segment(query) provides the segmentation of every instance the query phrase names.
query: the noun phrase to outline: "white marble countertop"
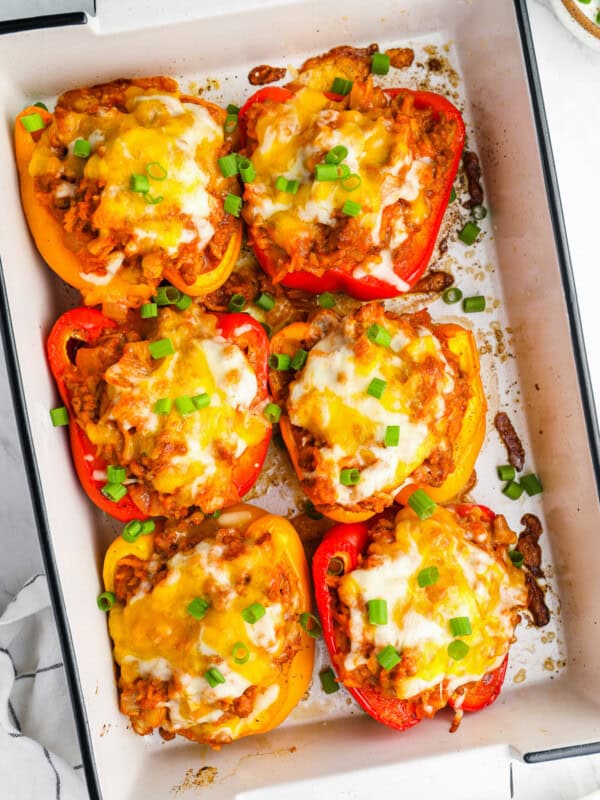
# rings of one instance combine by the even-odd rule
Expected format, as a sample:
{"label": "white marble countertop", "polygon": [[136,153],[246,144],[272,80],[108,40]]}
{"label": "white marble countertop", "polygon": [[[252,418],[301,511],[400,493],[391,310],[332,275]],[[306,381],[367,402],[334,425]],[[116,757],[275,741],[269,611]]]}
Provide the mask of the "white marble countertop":
{"label": "white marble countertop", "polygon": [[[587,48],[570,35],[560,24],[544,0],[527,0],[547,113],[586,341],[589,363],[596,397],[600,400],[600,317],[597,313],[596,304],[600,284],[597,239],[600,175],[600,54]],[[0,486],[0,505],[3,509],[2,554],[0,561],[0,608],[28,577],[43,570],[22,460],[16,432],[3,356],[0,362],[0,467],[4,476]],[[536,765],[513,764],[514,797],[518,800],[577,800],[600,788],[600,755]],[[491,793],[486,770],[475,762],[472,768],[481,774],[481,797],[499,796],[497,787]],[[11,0],[4,0],[2,14],[10,17]],[[54,0],[54,8],[70,5],[66,0]],[[12,5],[17,9],[24,9],[24,4],[20,0]],[[505,798],[509,799],[510,791],[507,779]]]}

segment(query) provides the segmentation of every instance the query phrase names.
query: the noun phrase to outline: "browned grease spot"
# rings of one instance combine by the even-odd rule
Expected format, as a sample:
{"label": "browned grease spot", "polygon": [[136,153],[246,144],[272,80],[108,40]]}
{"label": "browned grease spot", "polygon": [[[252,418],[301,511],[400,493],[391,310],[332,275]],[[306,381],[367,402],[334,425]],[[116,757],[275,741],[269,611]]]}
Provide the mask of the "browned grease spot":
{"label": "browned grease spot", "polygon": [[412,65],[414,58],[414,51],[410,48],[392,48],[385,51],[385,54],[389,56],[391,66],[399,69],[406,68]]}
{"label": "browned grease spot", "polygon": [[549,657],[545,659],[543,666],[544,670],[549,671],[555,671],[556,667],[554,660],[550,657]]}
{"label": "browned grease spot", "polygon": [[513,678],[513,682],[517,684],[523,683],[526,679],[527,675],[526,676],[526,671],[524,668],[520,668],[515,674]]}
{"label": "browned grease spot", "polygon": [[191,768],[186,771],[183,781],[178,785],[171,788],[171,793],[177,795],[184,791],[211,785],[216,779],[218,775],[218,771],[216,767],[212,766],[205,766],[197,770]]}
{"label": "browned grease spot", "polygon": [[104,724],[99,735],[101,736],[99,737],[103,737],[109,732],[111,725],[109,724]]}
{"label": "browned grease spot", "polygon": [[286,68],[275,67],[268,65],[259,65],[251,70],[248,74],[248,79],[251,85],[263,85],[279,81],[285,77],[287,70]]}

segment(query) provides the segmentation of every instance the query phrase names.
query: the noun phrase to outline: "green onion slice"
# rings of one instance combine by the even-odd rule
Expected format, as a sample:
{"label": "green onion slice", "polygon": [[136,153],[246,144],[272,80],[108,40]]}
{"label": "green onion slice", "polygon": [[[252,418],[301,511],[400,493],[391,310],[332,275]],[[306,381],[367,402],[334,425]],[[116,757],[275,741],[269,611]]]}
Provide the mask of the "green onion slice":
{"label": "green onion slice", "polygon": [[384,75],[388,74],[390,67],[390,56],[384,53],[377,52],[373,54],[371,64],[371,71],[373,74]]}
{"label": "green onion slice", "polygon": [[196,410],[200,410],[209,406],[211,401],[210,395],[207,393],[201,393],[196,395],[191,398],[193,406]]}
{"label": "green onion slice", "polygon": [[353,81],[338,76],[334,78],[330,91],[330,92],[338,95],[345,96],[349,94],[352,88]]}
{"label": "green onion slice", "polygon": [[196,408],[190,396],[182,395],[184,396],[177,397],[174,402],[178,412],[183,416],[188,415],[194,412]]}
{"label": "green onion slice", "polygon": [[400,428],[397,424],[392,426],[387,426],[384,439],[384,443],[386,447],[395,447],[399,445],[400,432]]}
{"label": "green onion slice", "polygon": [[149,191],[150,187],[149,179],[146,175],[133,173],[130,177],[130,189],[135,192],[143,193],[147,193]]}
{"label": "green onion slice", "polygon": [[292,359],[291,364],[291,368],[297,371],[303,368],[307,360],[308,356],[308,352],[303,349],[298,349]]}
{"label": "green onion slice", "polygon": [[141,535],[147,535],[155,531],[155,524],[154,520],[150,519],[142,522],[142,526]]}
{"label": "green onion slice", "polygon": [[[340,185],[344,190],[348,192],[352,192],[358,189],[362,183],[362,179],[361,176],[355,173],[351,173],[346,176],[341,177],[340,181]],[[357,205],[359,204],[354,204],[356,206],[358,206],[359,211],[361,207]],[[344,210],[344,213],[348,214],[348,211]],[[349,214],[352,216],[356,216],[356,214]],[[347,201],[348,203],[352,201]]]}
{"label": "green onion slice", "polygon": [[500,480],[505,481],[512,481],[516,476],[516,471],[514,466],[510,465],[502,465],[497,467],[497,473]]}
{"label": "green onion slice", "polygon": [[373,343],[386,348],[390,347],[392,338],[390,333],[385,328],[375,322],[374,324],[370,325],[366,333],[368,339]]}
{"label": "green onion slice", "polygon": [[261,326],[264,330],[268,338],[269,337],[271,336],[272,330],[271,326],[268,323],[264,322],[260,322]]}
{"label": "green onion slice", "polygon": [[174,304],[178,310],[183,311],[187,309],[192,303],[192,299],[189,295],[182,293],[180,298]]}
{"label": "green onion slice", "polygon": [[156,401],[153,408],[155,414],[160,415],[168,415],[172,408],[172,400],[169,398],[161,398]]}
{"label": "green onion slice", "polygon": [[485,206],[478,204],[471,208],[471,213],[474,219],[478,221],[484,219],[487,215],[487,210]]}
{"label": "green onion slice", "polygon": [[377,654],[377,659],[382,668],[388,671],[394,668],[401,660],[401,655],[392,645],[388,645]]}
{"label": "green onion slice", "polygon": [[342,485],[349,486],[357,485],[360,480],[360,471],[355,468],[347,468],[341,470],[340,475],[340,482]]}
{"label": "green onion slice", "polygon": [[343,163],[337,166],[337,173],[341,183],[342,179],[348,178],[351,174],[350,168],[347,164]]}
{"label": "green onion slice", "polygon": [[234,133],[238,126],[238,114],[227,114],[227,116],[224,125],[224,132],[226,135],[230,135]]}
{"label": "green onion slice", "polygon": [[89,141],[85,139],[76,139],[73,145],[73,154],[78,157],[82,158],[86,158],[90,156],[91,150],[91,146]]}
{"label": "green onion slice", "polygon": [[242,209],[243,202],[241,197],[232,193],[228,193],[225,198],[224,204],[224,208],[225,212],[230,214],[236,217],[239,217]]}
{"label": "green onion slice", "polygon": [[422,588],[436,584],[439,579],[439,569],[435,566],[431,566],[421,569],[417,576],[417,583]]}
{"label": "green onion slice", "polygon": [[153,180],[158,181],[162,181],[166,179],[168,173],[166,168],[159,162],[155,161],[151,162],[148,162],[145,167],[145,172],[147,176]]}
{"label": "green onion slice", "polygon": [[458,302],[462,299],[463,295],[462,291],[456,287],[449,287],[443,292],[442,297],[443,301],[447,304],[453,304]]}
{"label": "green onion slice", "polygon": [[448,646],[447,650],[448,654],[452,659],[457,661],[465,658],[469,651],[469,645],[465,642],[459,639],[454,639]]}
{"label": "green onion slice", "polygon": [[256,301],[256,305],[268,312],[268,311],[272,310],[276,303],[276,302],[272,295],[262,292]]}
{"label": "green onion slice", "polygon": [[331,309],[336,305],[336,301],[335,296],[329,292],[325,292],[317,295],[317,301],[320,307],[326,309]]}
{"label": "green onion slice", "polygon": [[143,194],[144,199],[148,204],[155,205],[161,203],[165,198],[161,195],[151,195],[148,191]]}
{"label": "green onion slice", "polygon": [[223,177],[227,178],[238,174],[238,160],[235,154],[231,153],[216,160],[223,176]]}
{"label": "green onion slice", "polygon": [[102,487],[101,491],[104,496],[111,501],[115,503],[119,502],[127,493],[127,488],[121,483],[107,483]]}
{"label": "green onion slice", "polygon": [[212,518],[217,519],[221,516],[222,512],[222,510],[218,509],[213,512],[213,513],[209,515]]}
{"label": "green onion slice", "polygon": [[508,550],[508,555],[510,559],[514,566],[518,568],[522,567],[524,560],[524,556],[518,549]]}
{"label": "green onion slice", "polygon": [[171,341],[169,338],[163,338],[149,343],[148,345],[151,356],[154,359],[164,358],[165,357],[174,354],[175,350]]}
{"label": "green onion slice", "polygon": [[464,298],[463,303],[463,310],[467,313],[472,313],[484,311],[486,307],[486,300],[484,296],[474,296],[470,297]]}
{"label": "green onion slice", "polygon": [[100,610],[104,612],[111,610],[114,606],[116,601],[116,595],[112,592],[106,591],[97,596],[97,605]]}
{"label": "green onion slice", "polygon": [[474,244],[481,231],[481,230],[475,223],[471,222],[467,222],[463,227],[459,233],[459,237],[465,244],[470,245]]}
{"label": "green onion slice", "polygon": [[533,473],[531,473],[521,477],[519,482],[526,492],[528,496],[534,496],[543,492],[543,487],[537,475]]}
{"label": "green onion slice", "polygon": [[319,673],[322,690],[327,694],[331,694],[339,691],[340,687],[331,668],[327,668]]}
{"label": "green onion slice", "polygon": [[219,669],[215,667],[211,667],[205,672],[204,676],[206,680],[209,684],[211,688],[215,687],[219,684],[225,684],[225,678],[219,670]]}
{"label": "green onion slice", "polygon": [[109,483],[116,483],[114,484],[123,483],[126,479],[126,471],[123,467],[114,465],[107,465],[107,479]]}
{"label": "green onion slice", "polygon": [[196,597],[188,604],[186,609],[189,614],[197,620],[201,620],[206,614],[210,606],[210,601],[203,597]]}
{"label": "green onion slice", "polygon": [[156,318],[158,315],[158,307],[157,303],[152,302],[143,304],[140,308],[140,315],[142,319]]}
{"label": "green onion slice", "polygon": [[313,638],[318,638],[322,632],[322,627],[318,617],[309,612],[304,612],[299,615],[298,621],[300,625],[307,634]]}
{"label": "green onion slice", "polygon": [[472,629],[469,617],[462,616],[449,619],[449,624],[452,635],[456,637],[468,635],[472,635]]}
{"label": "green onion slice", "polygon": [[511,479],[506,485],[503,490],[503,494],[512,500],[516,500],[520,498],[524,490],[522,486],[517,482]]}
{"label": "green onion slice", "polygon": [[281,353],[274,353],[269,356],[268,363],[271,368],[278,371],[283,371],[288,370],[291,366],[291,358],[289,355]]}
{"label": "green onion slice", "polygon": [[369,623],[375,625],[383,625],[388,623],[388,613],[387,600],[380,598],[368,600],[367,604]]}
{"label": "green onion slice", "polygon": [[139,537],[142,533],[142,522],[139,520],[132,520],[125,525],[122,531],[122,538],[126,541],[130,543],[135,542]]}
{"label": "green onion slice", "polygon": [[23,127],[27,132],[32,133],[43,129],[46,127],[41,115],[36,112],[20,117],[20,121]]}
{"label": "green onion slice", "polygon": [[312,501],[306,500],[304,504],[304,512],[310,519],[317,520],[323,519],[324,515],[316,509]]}
{"label": "green onion slice", "polygon": [[181,291],[172,285],[167,285],[158,287],[154,301],[159,306],[165,306],[175,304],[181,297]]}
{"label": "green onion slice", "polygon": [[247,607],[242,610],[241,615],[244,621],[249,624],[254,624],[267,614],[265,607],[260,603],[256,602]]}
{"label": "green onion slice", "polygon": [[237,641],[239,642],[235,642],[232,648],[232,658],[235,664],[242,665],[247,663],[250,657],[250,652],[247,646],[243,642]]}
{"label": "green onion slice", "polygon": [[432,516],[435,511],[437,505],[427,494],[423,489],[416,489],[410,496],[408,500],[408,504],[421,520],[425,520]]}
{"label": "green onion slice", "polygon": [[238,167],[239,173],[244,183],[252,183],[256,177],[256,171],[250,159],[246,158],[239,158],[238,161]]}
{"label": "green onion slice", "polygon": [[64,405],[50,410],[50,415],[53,427],[69,425],[69,417],[67,409]]}
{"label": "green onion slice", "polygon": [[298,180],[288,180],[283,176],[279,176],[275,182],[275,187],[277,191],[282,192],[293,194],[297,193],[300,184]]}
{"label": "green onion slice", "polygon": [[42,108],[43,110],[47,111],[49,110],[46,104],[40,101],[34,103],[35,108],[36,107]]}
{"label": "green onion slice", "polygon": [[346,215],[352,217],[356,217],[360,213],[361,209],[360,204],[350,200],[346,200],[342,208],[342,212]]}
{"label": "green onion slice", "polygon": [[343,145],[337,145],[330,150],[324,157],[324,163],[338,165],[347,157],[349,153],[348,149]]}
{"label": "green onion slice", "polygon": [[229,301],[228,308],[230,312],[238,312],[242,310],[246,305],[246,301],[243,295],[237,293],[232,295]]}
{"label": "green onion slice", "polygon": [[344,574],[345,570],[345,563],[342,557],[339,556],[335,556],[330,559],[327,570],[328,574],[336,576],[340,576]]}
{"label": "green onion slice", "polygon": [[454,202],[455,201],[457,196],[456,193],[454,186],[452,186],[449,198],[449,204]]}
{"label": "green onion slice", "polygon": [[237,105],[233,104],[229,103],[226,108],[227,114],[231,115],[235,115],[234,116],[239,114],[240,109]]}
{"label": "green onion slice", "polygon": [[380,378],[373,378],[369,384],[367,388],[367,394],[377,399],[381,399],[386,387],[386,381]]}
{"label": "green onion slice", "polygon": [[318,181],[334,181],[338,180],[338,172],[335,164],[317,164],[315,167],[315,179]]}
{"label": "green onion slice", "polygon": [[278,422],[281,416],[281,410],[280,406],[275,403],[271,402],[268,403],[263,412],[266,419],[273,424]]}

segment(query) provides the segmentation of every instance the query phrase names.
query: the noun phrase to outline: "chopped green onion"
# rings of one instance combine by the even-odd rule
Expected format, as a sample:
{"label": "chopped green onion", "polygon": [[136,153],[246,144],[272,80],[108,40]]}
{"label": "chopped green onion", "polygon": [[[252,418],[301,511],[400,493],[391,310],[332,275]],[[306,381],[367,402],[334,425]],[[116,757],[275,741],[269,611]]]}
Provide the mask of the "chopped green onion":
{"label": "chopped green onion", "polygon": [[218,159],[216,159],[222,175],[226,178],[234,176],[238,173],[238,161],[236,155],[231,153]]}
{"label": "chopped green onion", "polygon": [[229,301],[228,308],[229,312],[238,312],[242,310],[246,305],[246,301],[243,295],[237,293],[232,295]]}
{"label": "chopped green onion", "polygon": [[106,591],[97,596],[97,605],[100,610],[104,612],[111,610],[114,606],[116,601],[116,595],[112,592]]}
{"label": "chopped green onion", "polygon": [[300,185],[298,180],[288,180],[283,176],[279,176],[275,182],[275,187],[277,191],[282,192],[293,194],[297,193]]}
{"label": "chopped green onion", "polygon": [[596,25],[599,25],[600,27],[600,10],[599,10],[596,15],[595,20]]}
{"label": "chopped green onion", "polygon": [[331,694],[339,691],[340,687],[331,668],[327,668],[319,673],[322,690],[327,694]]}
{"label": "chopped green onion", "polygon": [[73,146],[73,154],[78,157],[82,158],[86,158],[90,156],[91,150],[91,146],[89,141],[85,139],[76,139]]}
{"label": "chopped green onion", "polygon": [[142,522],[142,528],[141,535],[147,535],[154,532],[156,526],[154,521],[151,518],[150,520],[146,520]]}
{"label": "chopped green onion", "polygon": [[242,198],[239,196],[234,194],[228,193],[225,198],[224,205],[224,211],[238,218],[240,215],[243,203]]}
{"label": "chopped green onion", "polygon": [[271,402],[268,403],[263,412],[266,419],[273,424],[279,422],[281,415],[281,410],[280,406],[275,403]]}
{"label": "chopped green onion", "polygon": [[400,428],[397,424],[392,426],[387,426],[384,439],[384,443],[386,447],[395,447],[399,445],[400,432]]}
{"label": "chopped green onion", "polygon": [[310,519],[317,520],[323,519],[324,515],[315,508],[314,504],[310,500],[306,500],[304,506],[304,512]]}
{"label": "chopped green onion", "polygon": [[227,114],[235,116],[239,114],[240,109],[237,105],[233,104],[229,103],[226,108]]}
{"label": "chopped green onion", "polygon": [[266,610],[262,604],[258,603],[254,603],[242,610],[241,615],[244,621],[249,624],[254,624],[265,616]]}
{"label": "chopped green onion", "polygon": [[190,396],[182,395],[184,396],[177,397],[174,402],[177,409],[179,413],[183,416],[188,415],[194,412],[196,408]]}
{"label": "chopped green onion", "polygon": [[148,204],[155,205],[160,203],[165,199],[161,194],[156,196],[152,195],[148,192],[143,194],[144,199]]}
{"label": "chopped green onion", "polygon": [[186,310],[190,306],[192,302],[192,297],[184,293],[182,293],[180,298],[174,304],[177,309],[181,311]]}
{"label": "chopped green onion", "polygon": [[[340,185],[344,190],[348,192],[352,192],[358,189],[362,183],[362,179],[361,176],[355,173],[352,173],[345,176],[341,177],[340,181]],[[348,211],[344,210],[344,213],[348,214]],[[351,214],[351,216],[355,216],[357,214]]]}
{"label": "chopped green onion", "polygon": [[360,480],[360,471],[355,468],[346,468],[341,470],[340,475],[340,483],[345,486],[350,486],[357,485]]}
{"label": "chopped green onion", "polygon": [[394,668],[401,660],[401,655],[392,645],[388,645],[377,654],[377,659],[382,668],[388,671]]}
{"label": "chopped green onion", "polygon": [[497,473],[500,480],[505,481],[513,481],[516,475],[516,471],[514,466],[510,465],[503,465],[497,467]]}
{"label": "chopped green onion", "polygon": [[262,322],[260,323],[266,334],[268,338],[269,337],[271,336],[272,330],[271,326],[267,323],[266,322]]}
{"label": "chopped green onion", "polygon": [[303,612],[298,619],[300,625],[307,634],[313,638],[318,638],[322,632],[321,624],[318,618],[313,614],[309,612]]}
{"label": "chopped green onion", "polygon": [[210,404],[210,395],[206,393],[201,393],[196,395],[191,398],[193,405],[196,410],[200,410],[209,406]]}
{"label": "chopped green onion", "polygon": [[369,384],[367,388],[367,394],[377,399],[381,399],[386,387],[386,381],[380,378],[373,378]]}
{"label": "chopped green onion", "polygon": [[503,494],[512,500],[516,500],[520,498],[524,490],[522,486],[517,482],[513,480],[509,481],[503,490]]}
{"label": "chopped green onion", "polygon": [[197,620],[201,620],[206,614],[210,606],[210,601],[203,597],[196,597],[188,604],[186,610],[191,616]]}
{"label": "chopped green onion", "polygon": [[181,293],[179,289],[171,285],[157,287],[156,295],[153,299],[158,306],[165,306],[174,304],[181,298]]}
{"label": "chopped green onion", "polygon": [[345,563],[342,557],[336,556],[330,559],[327,570],[328,574],[336,576],[340,576],[344,574],[345,570]]}
{"label": "chopped green onion", "polygon": [[23,127],[27,132],[32,133],[44,129],[46,126],[41,115],[37,111],[19,118]]}
{"label": "chopped green onion", "polygon": [[521,477],[519,482],[529,496],[533,496],[543,492],[543,487],[537,475],[532,473]]}
{"label": "chopped green onion", "polygon": [[156,318],[158,315],[158,307],[157,303],[152,302],[143,304],[140,308],[140,315],[142,319]]}
{"label": "chopped green onion", "polygon": [[268,363],[271,368],[275,370],[282,371],[288,370],[291,365],[291,357],[288,355],[280,353],[274,354],[269,355]]}
{"label": "chopped green onion", "polygon": [[136,541],[142,533],[142,522],[138,520],[132,520],[125,525],[122,532],[122,538],[127,542],[132,543]]}
{"label": "chopped green onion", "polygon": [[471,213],[474,219],[478,221],[484,219],[487,215],[487,211],[486,207],[480,204],[477,204],[471,208]]}
{"label": "chopped green onion", "polygon": [[48,111],[48,108],[45,103],[39,101],[33,104],[35,105],[33,106],[41,108],[46,111]]}
{"label": "chopped green onion", "polygon": [[454,186],[452,186],[451,191],[449,198],[449,204],[454,202],[455,201],[457,196],[456,193]]}
{"label": "chopped green onion", "polygon": [[242,642],[239,641],[233,644],[231,655],[233,660],[235,664],[242,665],[247,663],[250,657],[250,652],[247,646]]}
{"label": "chopped green onion", "polygon": [[212,518],[217,519],[221,516],[222,512],[223,511],[218,509],[213,512],[213,513],[209,515]]}
{"label": "chopped green onion", "polygon": [[408,500],[408,504],[421,520],[425,520],[432,516],[435,511],[437,505],[427,494],[423,489],[416,489],[410,496]]}
{"label": "chopped green onion", "polygon": [[150,188],[150,184],[147,176],[142,174],[137,174],[135,173],[130,176],[130,189],[135,192],[144,193],[148,192]]}
{"label": "chopped green onion", "polygon": [[481,231],[481,230],[475,223],[471,222],[467,222],[463,227],[459,233],[459,237],[464,243],[468,245],[472,245],[476,240]]}
{"label": "chopped green onion", "polygon": [[308,352],[303,349],[298,349],[291,361],[291,368],[297,371],[303,368],[307,360],[308,356]]}
{"label": "chopped green onion", "polygon": [[116,484],[123,483],[126,479],[127,472],[123,467],[119,466],[112,465],[108,465],[107,470],[107,479],[108,483],[112,483]]}
{"label": "chopped green onion", "polygon": [[225,678],[219,670],[219,669],[215,667],[211,667],[205,672],[204,676],[206,680],[209,684],[211,688],[215,687],[219,684],[225,684]]}
{"label": "chopped green onion", "polygon": [[376,323],[370,325],[366,333],[367,337],[371,342],[380,346],[388,348],[390,346],[392,337],[390,333],[382,326]]}
{"label": "chopped green onion", "polygon": [[163,165],[156,161],[145,164],[145,172],[148,177],[156,181],[162,181],[166,179],[167,175],[167,169]]}
{"label": "chopped green onion", "polygon": [[244,183],[252,183],[256,177],[256,171],[250,159],[246,158],[239,158],[238,161],[238,167],[239,173]]}
{"label": "chopped green onion", "polygon": [[469,617],[462,616],[449,619],[449,624],[452,635],[456,637],[468,635],[472,635],[472,629]]}
{"label": "chopped green onion", "polygon": [[508,550],[508,555],[510,559],[514,566],[518,568],[522,567],[524,560],[524,556],[518,549]]}
{"label": "chopped green onion", "polygon": [[486,307],[486,300],[484,296],[474,296],[470,297],[464,298],[463,303],[463,310],[467,313],[472,313],[484,311]]}
{"label": "chopped green onion", "polygon": [[356,217],[361,211],[361,205],[355,202],[350,200],[346,200],[342,207],[342,212],[346,215],[352,217]]}
{"label": "chopped green onion", "polygon": [[330,150],[324,157],[324,163],[338,165],[348,156],[349,152],[347,148],[343,145],[337,145]]}
{"label": "chopped green onion", "polygon": [[258,298],[255,302],[259,307],[268,312],[268,311],[272,310],[276,303],[276,302],[272,295],[262,292]]}
{"label": "chopped green onion", "polygon": [[172,408],[172,400],[169,398],[161,398],[156,401],[153,409],[155,414],[160,415],[168,415]]}
{"label": "chopped green onion", "polygon": [[69,425],[69,417],[67,409],[64,405],[60,407],[57,407],[50,410],[50,415],[53,427]]}
{"label": "chopped green onion", "polygon": [[165,357],[174,354],[175,350],[171,341],[169,338],[164,338],[149,343],[148,345],[151,356],[154,359],[164,358]]}
{"label": "chopped green onion", "polygon": [[450,287],[444,291],[442,297],[443,301],[447,304],[453,304],[461,300],[463,296],[462,291],[456,287]]}
{"label": "chopped green onion", "polygon": [[237,114],[228,114],[225,121],[224,126],[223,125],[225,134],[229,135],[233,134],[236,130],[238,126],[238,118]]}
{"label": "chopped green onion", "polygon": [[325,292],[317,295],[317,301],[320,307],[326,309],[331,309],[336,305],[336,301],[335,296],[329,292]]}
{"label": "chopped green onion", "polygon": [[435,565],[421,569],[417,576],[417,583],[422,588],[436,584],[439,579],[439,570]]}
{"label": "chopped green onion", "polygon": [[448,654],[452,659],[457,661],[465,658],[468,653],[470,648],[467,643],[459,639],[454,639],[448,646],[447,650]]}
{"label": "chopped green onion", "polygon": [[127,493],[127,488],[121,483],[107,483],[102,487],[101,492],[106,498],[115,503],[119,502]]}
{"label": "chopped green onion", "polygon": [[372,74],[384,75],[388,74],[390,67],[390,56],[384,53],[377,52],[372,55],[371,70]]}
{"label": "chopped green onion", "polygon": [[383,625],[388,623],[388,614],[387,601],[384,599],[378,598],[367,601],[367,604],[369,623],[375,625]]}
{"label": "chopped green onion", "polygon": [[334,181],[338,180],[338,174],[336,165],[332,164],[317,164],[315,167],[315,179],[318,181]]}
{"label": "chopped green onion", "polygon": [[349,94],[352,88],[353,82],[352,80],[349,80],[342,77],[336,77],[333,81],[330,92],[338,95],[345,96]]}
{"label": "chopped green onion", "polygon": [[343,163],[337,166],[337,173],[341,183],[342,179],[349,177],[351,173],[350,168],[347,164]]}

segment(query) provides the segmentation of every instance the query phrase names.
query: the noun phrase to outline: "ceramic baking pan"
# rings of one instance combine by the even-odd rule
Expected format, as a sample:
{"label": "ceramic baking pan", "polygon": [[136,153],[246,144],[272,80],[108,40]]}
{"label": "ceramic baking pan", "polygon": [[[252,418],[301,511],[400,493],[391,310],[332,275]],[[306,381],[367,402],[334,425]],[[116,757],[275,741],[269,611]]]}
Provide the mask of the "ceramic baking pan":
{"label": "ceramic baking pan", "polygon": [[[105,800],[160,800],[178,795],[207,798],[368,797],[378,783],[394,786],[393,765],[435,773],[422,759],[479,748],[533,761],[600,750],[600,594],[593,589],[600,570],[597,435],[574,291],[524,2],[485,0],[351,0],[221,3],[214,9],[175,0],[155,18],[141,18],[134,5],[109,1],[94,19],[79,15],[61,18],[58,26],[26,30],[31,23],[13,23],[0,42],[0,146],[2,197],[0,252],[2,263],[1,319],[16,410],[44,556],[62,641],[90,795]],[[117,528],[88,503],[73,473],[65,430],[51,428],[48,411],[58,401],[44,358],[44,340],[57,315],[79,301],[41,261],[29,236],[20,205],[12,151],[12,121],[22,106],[40,99],[50,104],[65,89],[125,76],[167,74],[222,103],[240,103],[251,90],[246,74],[255,64],[299,65],[305,57],[341,43],[362,45],[375,41],[382,47],[411,46],[416,52],[413,68],[387,76],[386,83],[442,90],[464,110],[469,147],[480,154],[489,213],[480,243],[469,249],[455,235],[468,213],[460,206],[465,176],[458,178],[459,201],[449,208],[441,234],[449,248],[437,248],[433,258],[438,267],[452,271],[465,295],[485,294],[488,310],[467,317],[438,300],[430,306],[434,319],[463,322],[477,334],[489,404],[489,435],[478,464],[474,498],[505,514],[516,529],[524,512],[538,513],[544,524],[543,548],[552,623],[542,631],[521,624],[504,691],[493,707],[466,717],[457,733],[451,735],[445,713],[401,735],[378,725],[360,711],[342,691],[328,698],[316,684],[285,725],[264,737],[246,739],[217,753],[190,743],[135,736],[118,710],[106,619],[96,608],[101,558]],[[507,411],[520,433],[527,453],[526,469],[540,473],[546,490],[542,496],[511,501],[503,496],[494,469],[507,458],[490,421],[498,409]],[[281,513],[294,514],[298,487],[289,477],[282,483],[281,455],[274,453],[251,501]],[[428,299],[414,296],[399,303],[412,311]]]}

